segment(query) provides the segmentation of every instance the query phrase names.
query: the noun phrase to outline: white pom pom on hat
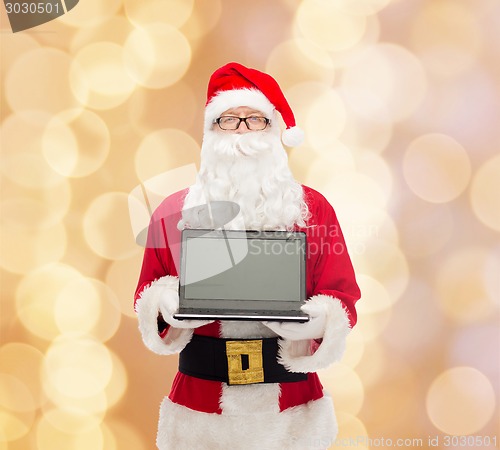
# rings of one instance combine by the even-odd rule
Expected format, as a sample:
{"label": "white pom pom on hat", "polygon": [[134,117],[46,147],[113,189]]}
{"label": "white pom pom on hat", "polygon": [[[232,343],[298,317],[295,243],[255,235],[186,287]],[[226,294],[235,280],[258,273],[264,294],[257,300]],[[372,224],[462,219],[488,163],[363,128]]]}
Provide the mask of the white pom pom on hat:
{"label": "white pom pom on hat", "polygon": [[282,141],[286,146],[293,147],[302,144],[304,140],[304,132],[296,124],[294,115],[282,91],[275,79],[269,75],[254,69],[248,68],[238,63],[231,62],[216,70],[210,78],[207,91],[207,98],[205,114],[205,128],[210,128],[215,120],[226,110],[242,106],[246,106],[263,112],[267,117],[272,117],[275,109],[280,113],[286,126],[282,134]]}
{"label": "white pom pom on hat", "polygon": [[282,136],[282,143],[289,147],[294,147],[300,145],[304,142],[304,132],[300,127],[294,126],[283,131]]}

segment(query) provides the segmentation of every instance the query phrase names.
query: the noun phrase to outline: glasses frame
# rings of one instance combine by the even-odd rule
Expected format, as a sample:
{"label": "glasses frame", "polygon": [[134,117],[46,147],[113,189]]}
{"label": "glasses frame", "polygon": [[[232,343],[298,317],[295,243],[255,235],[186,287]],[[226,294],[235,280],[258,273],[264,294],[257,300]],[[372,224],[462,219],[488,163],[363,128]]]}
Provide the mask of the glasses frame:
{"label": "glasses frame", "polygon": [[[240,126],[243,121],[249,131],[262,131],[267,128],[270,124],[271,120],[265,117],[261,116],[257,116],[241,117],[233,116],[227,115],[229,116],[223,116],[216,119],[215,119],[214,123],[218,123],[217,124],[221,130],[226,131],[233,131],[237,130]],[[249,118],[255,118],[264,119],[266,125],[262,128],[257,130],[253,129],[251,129],[247,121],[247,119],[251,119]],[[220,121],[225,118],[231,118],[238,119],[239,121],[236,127],[228,129],[229,128],[222,128]]]}

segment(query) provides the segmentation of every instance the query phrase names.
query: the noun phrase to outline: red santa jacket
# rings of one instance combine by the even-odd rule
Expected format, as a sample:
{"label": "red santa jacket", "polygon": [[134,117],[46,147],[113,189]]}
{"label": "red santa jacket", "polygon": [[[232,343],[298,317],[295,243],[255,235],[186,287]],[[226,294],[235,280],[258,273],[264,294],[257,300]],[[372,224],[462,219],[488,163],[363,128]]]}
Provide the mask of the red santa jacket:
{"label": "red santa jacket", "polygon": [[[306,233],[307,251],[306,274],[306,289],[308,298],[327,296],[340,301],[351,327],[355,325],[357,319],[355,304],[360,297],[360,292],[342,232],[333,208],[321,194],[311,188],[303,186],[304,197],[309,209],[310,215],[305,228],[295,228]],[[154,281],[166,276],[177,276],[180,256],[180,232],[177,228],[187,190],[183,190],[166,198],[153,214],[149,229],[142,267],[135,295],[135,302],[145,301],[140,297]],[[169,397],[171,401],[194,410],[212,413],[221,413],[219,402],[223,385],[219,382],[199,379],[177,372]],[[323,390],[312,364],[312,370],[302,370],[308,372],[308,380],[281,384],[280,411],[323,397]],[[214,337],[221,337],[219,321],[193,330],[195,334]],[[312,341],[310,352],[314,354],[323,342]],[[165,330],[158,332],[165,334]]]}

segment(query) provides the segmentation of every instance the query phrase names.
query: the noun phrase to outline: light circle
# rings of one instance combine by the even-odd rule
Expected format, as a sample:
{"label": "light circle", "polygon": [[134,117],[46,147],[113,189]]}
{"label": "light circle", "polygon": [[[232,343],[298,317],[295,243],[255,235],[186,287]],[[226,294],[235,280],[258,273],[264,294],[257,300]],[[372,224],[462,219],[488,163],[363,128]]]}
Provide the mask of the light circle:
{"label": "light circle", "polygon": [[500,156],[497,155],[484,163],[475,174],[473,180],[470,193],[470,199],[474,213],[481,222],[488,227],[500,233],[500,183],[499,179],[500,171]]}
{"label": "light circle", "polygon": [[127,72],[135,82],[145,87],[156,89],[167,87],[179,81],[185,74],[191,62],[191,50],[190,43],[182,33],[174,27],[166,24],[157,23],[134,29],[129,35],[124,46],[124,61]]}
{"label": "light circle", "polygon": [[92,202],[84,214],[83,225],[83,230],[85,238],[87,242],[95,253],[105,258],[113,260],[126,258],[138,251],[130,226],[129,227],[130,220],[128,208],[128,198],[127,194],[119,192],[110,192],[101,195]]}
{"label": "light circle", "polygon": [[471,165],[467,152],[457,141],[446,135],[434,133],[421,136],[411,142],[405,153],[403,164],[403,171],[406,182],[415,194],[427,201],[433,203],[443,203],[451,201],[460,195],[466,188],[469,182],[471,174]]}
{"label": "light circle", "polygon": [[107,126],[103,119],[92,111],[85,110],[80,114],[75,114],[75,111],[66,111],[55,116],[49,121],[42,137],[42,152],[47,162],[53,170],[66,177],[83,177],[92,174],[101,167],[109,153],[110,147],[110,134]]}
{"label": "light circle", "polygon": [[123,48],[116,43],[103,41],[92,43],[81,49],[75,56],[72,63],[70,74],[70,80],[73,93],[80,101],[84,105],[101,110],[111,109],[125,102],[132,93],[136,86],[135,82],[126,72],[123,61]]}
{"label": "light circle", "polygon": [[105,345],[92,339],[61,336],[54,340],[46,353],[44,361],[44,372],[45,380],[57,391],[67,397],[79,399],[90,398],[104,391],[111,378],[113,367],[111,355]]}
{"label": "light circle", "polygon": [[362,38],[366,30],[366,17],[361,15],[356,16],[348,14],[340,10],[331,1],[319,0],[303,0],[296,13],[296,22],[301,34],[316,45],[328,51],[339,51],[348,49],[356,45]]}
{"label": "light circle", "polygon": [[491,418],[495,409],[495,392],[488,378],[476,369],[469,367],[456,367],[447,370],[438,376],[432,383],[427,393],[426,402],[427,413],[433,424],[443,432],[449,435],[460,436],[469,435],[480,431],[488,422]]}

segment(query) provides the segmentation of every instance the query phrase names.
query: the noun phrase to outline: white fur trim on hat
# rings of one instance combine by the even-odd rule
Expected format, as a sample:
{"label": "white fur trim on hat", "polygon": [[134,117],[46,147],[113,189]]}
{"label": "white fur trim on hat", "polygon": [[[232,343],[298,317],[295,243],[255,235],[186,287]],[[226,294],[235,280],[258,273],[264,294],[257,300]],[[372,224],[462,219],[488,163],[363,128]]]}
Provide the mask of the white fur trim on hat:
{"label": "white fur trim on hat", "polygon": [[260,111],[269,119],[274,119],[274,113],[275,107],[267,98],[263,93],[256,89],[235,89],[231,90],[221,91],[214,96],[207,105],[205,109],[205,130],[211,129],[215,120],[224,112],[230,109],[245,106]]}
{"label": "white fur trim on hat", "polygon": [[177,277],[169,276],[164,276],[153,283],[142,291],[136,305],[139,327],[145,345],[152,351],[161,355],[168,355],[177,353],[183,350],[186,345],[190,342],[193,334],[193,329],[182,329],[170,327],[166,335],[162,338],[159,336],[158,331],[157,319],[160,311],[160,304],[165,305],[167,310],[175,311],[178,307],[179,298],[178,295],[178,285],[179,281]]}
{"label": "white fur trim on hat", "polygon": [[283,339],[280,342],[279,362],[285,366],[289,371],[305,373],[310,372],[315,372],[326,367],[342,358],[346,345],[346,338],[350,331],[350,324],[348,316],[340,300],[330,296],[324,295],[318,295],[310,298],[308,302],[322,303],[325,307],[327,316],[325,332],[322,340],[316,351],[311,353],[311,340],[294,341]]}

